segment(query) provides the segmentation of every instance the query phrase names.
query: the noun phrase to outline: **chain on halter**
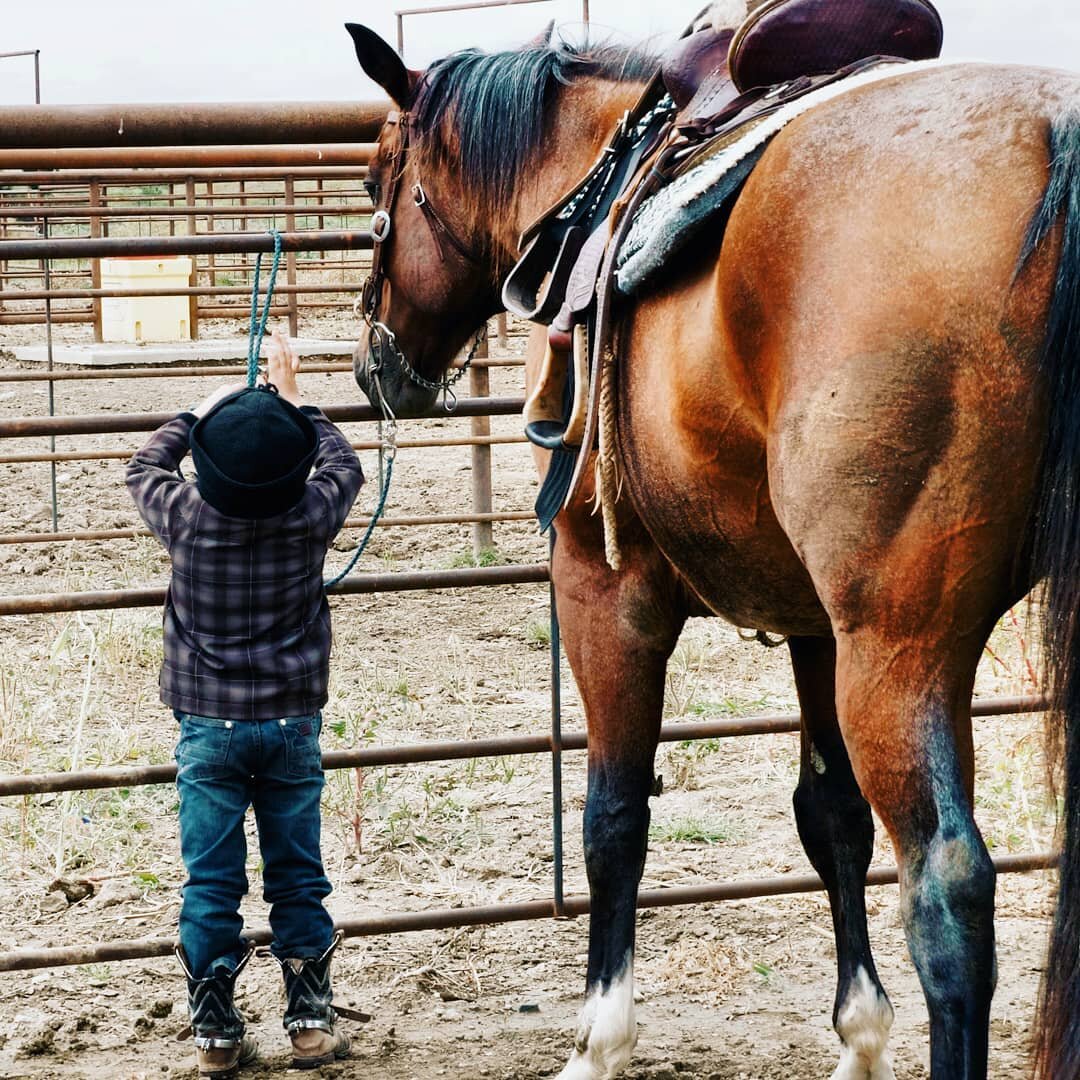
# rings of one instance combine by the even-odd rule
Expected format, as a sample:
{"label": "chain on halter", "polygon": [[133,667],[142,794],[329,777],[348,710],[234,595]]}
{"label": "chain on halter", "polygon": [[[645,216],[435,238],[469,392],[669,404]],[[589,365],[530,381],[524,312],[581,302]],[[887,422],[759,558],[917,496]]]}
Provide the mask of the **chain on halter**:
{"label": "chain on halter", "polygon": [[448,370],[438,381],[427,379],[419,374],[412,366],[396,343],[396,336],[384,323],[365,317],[369,330],[369,339],[376,347],[368,351],[370,355],[377,355],[378,360],[374,362],[369,361],[368,370],[372,385],[377,387],[378,396],[385,403],[380,378],[384,356],[391,356],[404,375],[413,383],[423,388],[443,395],[443,407],[448,412],[453,412],[457,407],[458,399],[452,388],[465,376],[484,338],[486,323],[478,328],[462,366],[451,375]]}

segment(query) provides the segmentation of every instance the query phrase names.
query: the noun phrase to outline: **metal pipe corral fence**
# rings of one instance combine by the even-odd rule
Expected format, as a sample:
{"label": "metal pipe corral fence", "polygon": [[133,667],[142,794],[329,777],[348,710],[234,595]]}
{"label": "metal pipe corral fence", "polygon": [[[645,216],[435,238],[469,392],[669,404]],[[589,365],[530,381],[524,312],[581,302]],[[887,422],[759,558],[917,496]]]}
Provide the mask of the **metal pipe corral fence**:
{"label": "metal pipe corral fence", "polygon": [[[590,902],[585,896],[565,898],[558,907],[553,899],[395,914],[379,917],[335,922],[335,927],[347,938],[556,918],[576,917],[589,914]],[[825,885],[817,875],[791,875],[710,885],[638,890],[637,909],[645,909],[754,898],[781,896],[822,891]],[[176,943],[173,938],[148,938],[72,947],[30,948],[0,954],[0,972],[72,965],[172,956]],[[1058,863],[1054,853],[1000,856],[992,861],[998,873],[1019,873],[1050,868]],[[866,884],[871,887],[896,884],[898,877],[895,867],[872,869],[867,875]],[[245,931],[244,937],[259,946],[272,941],[269,929]]]}

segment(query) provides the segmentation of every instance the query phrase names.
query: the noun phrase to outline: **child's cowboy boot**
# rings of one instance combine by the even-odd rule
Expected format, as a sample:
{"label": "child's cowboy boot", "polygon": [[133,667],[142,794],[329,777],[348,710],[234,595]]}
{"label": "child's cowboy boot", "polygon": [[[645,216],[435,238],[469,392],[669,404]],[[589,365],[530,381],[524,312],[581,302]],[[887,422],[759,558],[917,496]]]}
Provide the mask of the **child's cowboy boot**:
{"label": "child's cowboy boot", "polygon": [[199,1076],[219,1080],[234,1076],[240,1068],[255,1062],[259,1048],[254,1037],[245,1035],[245,1024],[233,1001],[235,981],[251,955],[250,949],[237,966],[231,969],[220,962],[211,966],[210,975],[200,979],[193,978],[182,949],[177,947],[176,954],[187,977],[189,1011]]}
{"label": "child's cowboy boot", "polygon": [[286,989],[286,1008],[283,1024],[290,1037],[293,1052],[292,1067],[303,1069],[317,1067],[347,1056],[350,1049],[350,1040],[347,1034],[334,1031],[337,1015],[331,1005],[333,995],[329,975],[330,958],[343,937],[339,933],[319,958],[292,958],[280,959]]}

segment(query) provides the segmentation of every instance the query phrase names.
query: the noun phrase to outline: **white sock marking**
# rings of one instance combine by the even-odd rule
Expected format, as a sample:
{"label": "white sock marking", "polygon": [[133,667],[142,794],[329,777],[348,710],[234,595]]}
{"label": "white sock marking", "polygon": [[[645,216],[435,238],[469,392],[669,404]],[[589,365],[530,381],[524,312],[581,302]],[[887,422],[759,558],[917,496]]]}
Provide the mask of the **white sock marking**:
{"label": "white sock marking", "polygon": [[893,1008],[888,1000],[873,983],[865,969],[860,967],[849,989],[847,997],[838,1014],[836,1029],[842,1040],[841,1059],[831,1080],[894,1080],[895,1076],[887,1049],[887,1042],[894,1016]]}
{"label": "white sock marking", "polygon": [[629,958],[622,974],[615,979],[605,993],[592,992],[587,998],[581,1011],[573,1055],[556,1080],[613,1080],[630,1061],[637,1039],[633,994],[633,960]]}

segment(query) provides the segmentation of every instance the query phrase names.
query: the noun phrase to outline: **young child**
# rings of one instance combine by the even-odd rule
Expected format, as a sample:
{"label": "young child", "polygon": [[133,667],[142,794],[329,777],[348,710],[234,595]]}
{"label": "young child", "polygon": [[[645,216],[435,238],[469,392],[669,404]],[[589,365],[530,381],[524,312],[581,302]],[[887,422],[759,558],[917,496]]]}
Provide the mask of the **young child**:
{"label": "young child", "polygon": [[[326,702],[332,622],[322,583],[324,558],[364,482],[358,458],[343,435],[317,407],[304,406],[295,379],[300,363],[279,331],[268,345],[268,377],[259,388],[227,387],[160,427],[127,466],[127,485],[142,517],[169,553],[173,570],[164,609],[164,660],[160,677],[161,700],[173,708],[180,725],[176,751],[181,849],[187,873],[180,914],[178,955],[186,973],[199,1076],[222,1078],[255,1060],[257,1049],[232,1001],[236,979],[250,954],[237,908],[247,889],[244,817],[253,806],[263,861],[264,899],[271,905],[272,953],[282,966],[287,1003],[283,1022],[292,1042],[293,1067],[314,1067],[348,1054],[349,1037],[335,1032],[328,962],[337,943],[323,900],[331,891],[320,853],[321,708]],[[189,448],[198,476],[192,483],[177,471]]]}

